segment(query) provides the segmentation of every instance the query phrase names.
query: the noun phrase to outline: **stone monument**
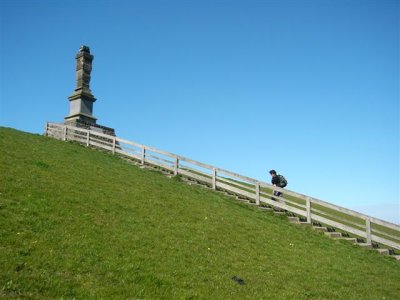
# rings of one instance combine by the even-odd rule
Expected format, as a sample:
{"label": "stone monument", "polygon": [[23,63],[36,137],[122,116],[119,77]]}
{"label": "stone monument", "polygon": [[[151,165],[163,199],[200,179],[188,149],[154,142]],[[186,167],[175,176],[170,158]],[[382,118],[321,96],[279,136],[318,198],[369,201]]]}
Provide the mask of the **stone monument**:
{"label": "stone monument", "polygon": [[76,56],[76,87],[72,95],[68,98],[70,102],[70,110],[69,114],[65,119],[65,124],[83,128],[102,132],[106,134],[115,135],[114,129],[100,125],[96,123],[97,119],[93,115],[93,104],[96,100],[91,91],[89,86],[91,77],[92,63],[94,56],[90,54],[90,50],[88,46],[82,45],[79,50]]}

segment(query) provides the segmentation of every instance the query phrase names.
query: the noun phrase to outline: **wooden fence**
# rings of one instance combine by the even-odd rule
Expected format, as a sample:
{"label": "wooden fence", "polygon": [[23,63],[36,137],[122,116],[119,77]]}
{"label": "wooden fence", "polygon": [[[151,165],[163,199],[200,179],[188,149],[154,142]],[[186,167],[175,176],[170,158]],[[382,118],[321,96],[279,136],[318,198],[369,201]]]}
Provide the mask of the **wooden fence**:
{"label": "wooden fence", "polygon": [[[144,165],[151,165],[167,170],[175,175],[181,175],[209,186],[213,189],[225,191],[245,198],[259,206],[270,206],[288,211],[304,218],[308,223],[317,222],[364,239],[369,245],[373,242],[385,245],[395,249],[400,249],[400,226],[389,222],[385,221],[304,195],[285,189],[275,187],[270,184],[226,170],[181,156],[113,136],[107,135],[97,131],[47,122],[44,135],[66,141],[74,141],[84,145],[99,148],[135,160]],[[277,200],[272,200],[274,190],[284,192],[284,198],[274,196]]]}

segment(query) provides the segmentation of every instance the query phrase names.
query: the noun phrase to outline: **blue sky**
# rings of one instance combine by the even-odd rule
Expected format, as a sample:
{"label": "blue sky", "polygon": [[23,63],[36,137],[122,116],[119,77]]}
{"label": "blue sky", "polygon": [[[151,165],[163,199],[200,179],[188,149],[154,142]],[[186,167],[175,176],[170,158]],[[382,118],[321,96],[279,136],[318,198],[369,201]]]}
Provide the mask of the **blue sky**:
{"label": "blue sky", "polygon": [[275,169],[289,180],[289,189],[400,224],[399,188],[399,1],[384,0],[368,1],[330,1],[326,0],[266,1],[87,1],[1,0],[1,78],[0,125],[34,133],[42,133],[46,121],[61,122],[69,112],[68,98],[75,87],[75,56],[81,44],[88,45],[94,57],[91,88],[96,99],[93,113],[99,124],[115,128],[118,136],[182,155],[245,175],[269,182],[268,170]]}

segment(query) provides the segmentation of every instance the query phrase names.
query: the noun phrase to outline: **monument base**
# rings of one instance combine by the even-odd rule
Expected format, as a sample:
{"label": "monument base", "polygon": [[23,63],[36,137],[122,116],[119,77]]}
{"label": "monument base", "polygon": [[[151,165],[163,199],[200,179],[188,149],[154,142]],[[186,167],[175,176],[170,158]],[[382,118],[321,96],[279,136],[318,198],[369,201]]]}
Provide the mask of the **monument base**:
{"label": "monument base", "polygon": [[91,122],[87,122],[79,119],[72,119],[68,120],[67,117],[64,123],[64,124],[81,128],[94,131],[105,134],[113,136],[116,136],[115,131],[113,128],[108,127],[97,124]]}

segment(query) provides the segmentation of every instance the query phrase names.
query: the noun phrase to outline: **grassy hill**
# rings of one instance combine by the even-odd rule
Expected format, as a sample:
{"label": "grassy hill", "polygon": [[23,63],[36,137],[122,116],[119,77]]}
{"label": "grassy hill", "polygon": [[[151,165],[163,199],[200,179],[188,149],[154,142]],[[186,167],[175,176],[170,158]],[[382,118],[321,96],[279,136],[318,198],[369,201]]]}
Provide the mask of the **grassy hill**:
{"label": "grassy hill", "polygon": [[[176,178],[170,179],[156,172],[139,168],[111,155],[74,144],[0,127],[0,298],[22,298],[45,299],[63,298],[146,299],[400,299],[400,264],[394,260],[352,245],[332,240],[307,228],[290,224],[286,219],[237,202],[211,190],[187,185]],[[232,280],[234,276],[244,280],[244,285]]]}

